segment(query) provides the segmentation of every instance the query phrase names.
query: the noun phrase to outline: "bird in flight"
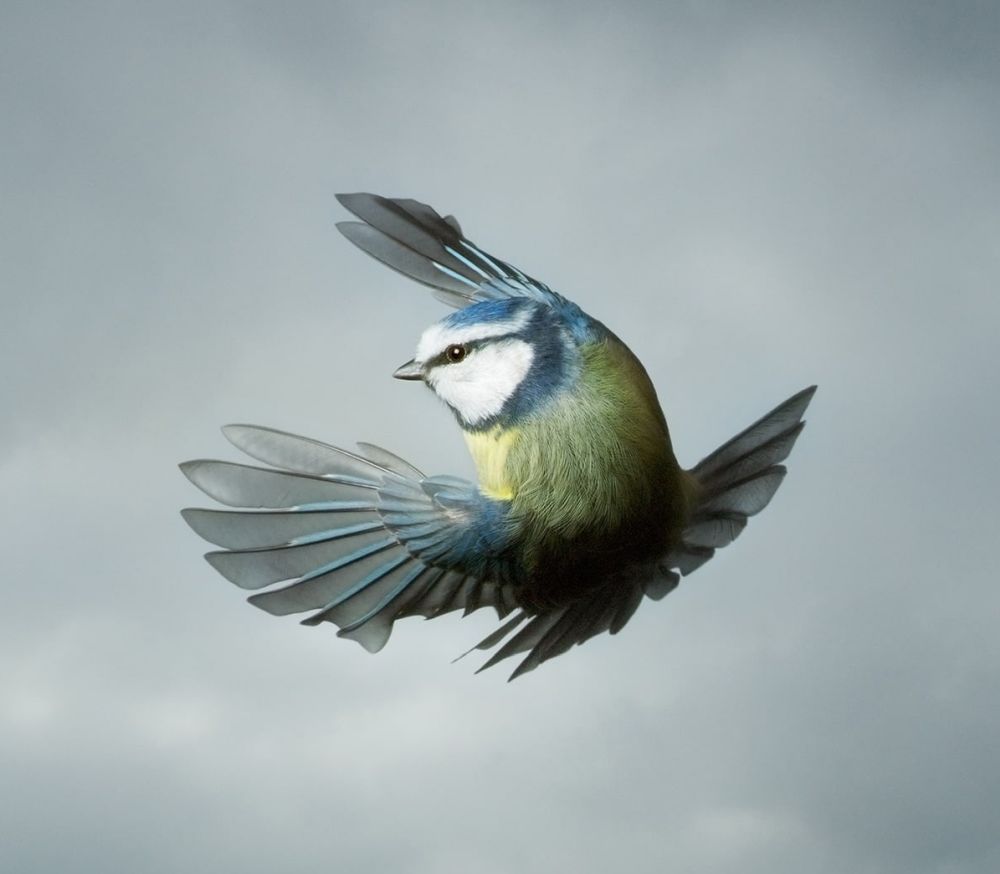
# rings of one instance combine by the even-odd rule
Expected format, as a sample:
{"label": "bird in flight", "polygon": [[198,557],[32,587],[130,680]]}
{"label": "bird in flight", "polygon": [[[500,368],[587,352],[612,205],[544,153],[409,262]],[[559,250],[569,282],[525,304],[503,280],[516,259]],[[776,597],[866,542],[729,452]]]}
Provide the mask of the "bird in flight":
{"label": "bird in flight", "polygon": [[231,509],[185,509],[182,516],[202,538],[222,548],[205,555],[211,565],[234,584],[255,592],[248,601],[274,615],[310,612],[303,625],[331,624],[373,653],[385,646],[395,619],[493,607],[503,624],[473,649],[495,650],[480,671],[514,655],[523,656],[511,679],[603,632],[620,632],[645,597],[658,600],[740,534],[749,518],[765,508],[787,473],[783,465],[801,431],[815,385],[794,395],[692,467],[684,470],[675,458],[666,421],[650,379],[640,361],[613,332],[558,293],[466,239],[457,221],[420,202],[358,193],[337,196],[340,203],[360,220],[337,224],[346,238],[380,262],[425,285],[456,310],[422,332],[414,358],[395,370],[394,377],[423,382],[453,411],[475,463],[478,483],[450,476],[426,476],[401,458],[369,443],[350,451],[272,429],[248,425],[227,425],[223,433],[237,448],[266,467],[211,460],[188,461],[180,468],[205,494]]}

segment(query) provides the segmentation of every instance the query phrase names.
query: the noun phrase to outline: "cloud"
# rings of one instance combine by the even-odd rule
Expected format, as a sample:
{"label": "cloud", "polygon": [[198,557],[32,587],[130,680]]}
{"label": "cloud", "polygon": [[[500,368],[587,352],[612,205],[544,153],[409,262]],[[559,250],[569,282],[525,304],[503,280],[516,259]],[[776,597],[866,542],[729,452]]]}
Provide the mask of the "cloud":
{"label": "cloud", "polygon": [[[2,299],[0,477],[6,600],[0,625],[0,815],[11,837],[0,850],[4,870],[297,871],[369,868],[398,871],[604,870],[974,872],[1000,868],[994,745],[1000,664],[991,555],[999,482],[994,456],[998,169],[996,14],[991,6],[711,4],[507,4],[486,8],[444,3],[291,5],[27,6],[3,11],[0,82],[6,132],[0,143]],[[661,604],[646,604],[622,635],[593,641],[516,683],[448,661],[494,627],[490,616],[402,622],[376,659],[324,630],[305,629],[254,610],[206,565],[176,510],[199,499],[174,466],[185,458],[229,453],[217,426],[251,420],[347,445],[357,438],[383,444],[430,472],[472,473],[449,414],[421,389],[389,378],[440,308],[422,289],[364,259],[336,235],[334,191],[367,189],[419,198],[458,216],[472,238],[573,298],[630,342],[655,379],[681,460],[690,464],[793,391],[816,380],[821,388],[780,495],[744,535]]]}

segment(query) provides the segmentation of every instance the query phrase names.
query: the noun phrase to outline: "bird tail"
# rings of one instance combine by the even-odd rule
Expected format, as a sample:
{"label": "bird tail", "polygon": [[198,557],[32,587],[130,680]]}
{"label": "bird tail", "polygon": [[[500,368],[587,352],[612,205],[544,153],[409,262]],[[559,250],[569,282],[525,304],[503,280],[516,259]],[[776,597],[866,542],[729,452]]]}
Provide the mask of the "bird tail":
{"label": "bird tail", "polygon": [[816,390],[815,385],[794,395],[710,454],[688,472],[694,481],[694,498],[689,523],[683,533],[681,543],[668,556],[665,564],[686,576],[711,558],[717,549],[728,545],[743,531],[749,517],[757,514],[767,506],[783,480],[787,470],[781,463],[788,456],[805,424],[802,418]]}

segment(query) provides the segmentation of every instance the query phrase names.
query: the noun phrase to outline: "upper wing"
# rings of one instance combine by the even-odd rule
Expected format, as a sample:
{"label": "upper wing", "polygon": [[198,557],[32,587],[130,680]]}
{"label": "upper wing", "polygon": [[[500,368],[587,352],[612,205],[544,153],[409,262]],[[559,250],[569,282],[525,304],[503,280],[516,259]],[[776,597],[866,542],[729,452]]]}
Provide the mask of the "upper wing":
{"label": "upper wing", "polygon": [[211,460],[188,461],[180,466],[187,477],[204,492],[223,504],[244,510],[185,509],[184,519],[203,538],[225,549],[206,554],[207,560],[226,578],[245,589],[258,590],[288,580],[292,582],[251,595],[250,602],[275,615],[317,610],[303,624],[331,621],[340,628],[338,635],[356,640],[373,653],[385,645],[395,619],[411,615],[436,616],[452,610],[494,606],[502,617],[512,608],[508,569],[503,558],[506,534],[502,505],[485,498],[471,483],[452,477],[426,477],[403,460],[380,448],[360,443],[361,455],[271,429],[236,424],[223,429],[229,440],[247,454],[277,470]]}
{"label": "upper wing", "polygon": [[339,222],[337,227],[349,240],[368,254],[397,271],[434,289],[436,297],[449,305],[459,308],[482,301],[510,297],[526,297],[552,305],[562,304],[565,300],[542,283],[526,275],[516,268],[484,252],[464,237],[457,221],[451,216],[443,218],[430,206],[411,199],[391,199],[366,193],[336,195],[339,202],[363,222]]}

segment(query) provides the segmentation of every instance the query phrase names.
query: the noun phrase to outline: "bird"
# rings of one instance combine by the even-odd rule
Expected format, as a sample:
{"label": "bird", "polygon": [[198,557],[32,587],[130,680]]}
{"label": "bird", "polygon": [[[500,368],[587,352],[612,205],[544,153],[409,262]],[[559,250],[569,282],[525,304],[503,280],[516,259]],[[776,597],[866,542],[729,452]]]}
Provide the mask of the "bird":
{"label": "bird", "polygon": [[354,219],[336,224],[346,239],[378,261],[428,288],[454,310],[422,332],[413,358],[394,371],[394,378],[423,382],[453,412],[475,464],[477,482],[448,475],[427,476],[399,456],[366,442],[351,451],[271,428],[240,424],[223,427],[225,438],[259,465],[204,459],[185,462],[180,468],[193,484],[228,509],[187,508],[181,515],[197,534],[219,548],[204,556],[222,576],[252,593],[249,602],[275,616],[309,612],[303,625],[335,624],[340,635],[375,653],[385,645],[397,618],[494,609],[499,628],[469,650],[493,651],[479,670],[520,655],[510,680],[602,633],[618,634],[646,598],[657,601],[739,536],[750,518],[766,507],[786,475],[784,462],[804,427],[803,415],[816,390],[815,384],[795,394],[687,470],[678,463],[654,385],[640,361],[610,329],[561,294],[469,241],[457,220],[415,200],[356,193],[336,196]]}

